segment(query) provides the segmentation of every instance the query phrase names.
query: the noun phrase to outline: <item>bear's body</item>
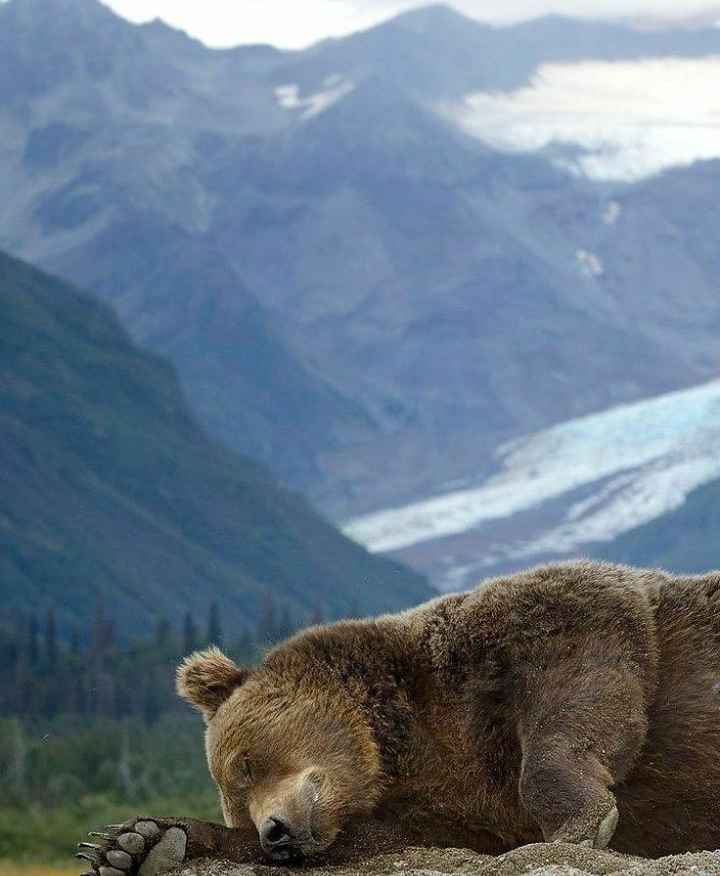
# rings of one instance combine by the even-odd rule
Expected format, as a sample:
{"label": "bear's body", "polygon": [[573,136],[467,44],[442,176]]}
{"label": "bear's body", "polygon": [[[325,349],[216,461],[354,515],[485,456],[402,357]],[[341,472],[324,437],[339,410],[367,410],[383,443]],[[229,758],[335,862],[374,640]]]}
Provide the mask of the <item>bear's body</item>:
{"label": "bear's body", "polygon": [[240,669],[215,650],[191,657],[179,672],[180,691],[206,713],[208,759],[230,826],[257,826],[265,849],[285,857],[288,848],[305,855],[327,846],[349,821],[370,814],[399,819],[426,844],[461,845],[491,852],[545,839],[588,843],[649,856],[720,847],[720,574],[682,577],[591,562],[576,562],[545,567],[487,582],[470,592],[445,596],[407,612],[365,621],[347,621],[307,630],[279,646],[252,673]]}

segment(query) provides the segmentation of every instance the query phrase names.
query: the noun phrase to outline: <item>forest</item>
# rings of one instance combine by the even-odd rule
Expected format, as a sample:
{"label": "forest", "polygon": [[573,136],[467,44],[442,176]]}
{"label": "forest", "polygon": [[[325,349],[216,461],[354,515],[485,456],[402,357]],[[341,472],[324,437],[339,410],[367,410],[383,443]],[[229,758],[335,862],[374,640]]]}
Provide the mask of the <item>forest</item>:
{"label": "forest", "polygon": [[[41,618],[21,614],[0,623],[0,859],[67,862],[76,842],[100,823],[121,822],[140,811],[221,819],[217,796],[205,764],[201,719],[174,694],[174,669],[184,656],[199,648],[218,644],[237,661],[252,665],[267,648],[296,631],[290,612],[278,608],[272,591],[267,591],[259,624],[233,639],[222,629],[220,605],[211,604],[207,618],[197,619],[189,612],[178,630],[166,620],[158,621],[154,638],[125,641],[122,630],[99,603],[89,630],[75,630],[68,640],[60,639],[54,607]],[[326,616],[320,604],[314,608],[313,622],[322,622]]]}

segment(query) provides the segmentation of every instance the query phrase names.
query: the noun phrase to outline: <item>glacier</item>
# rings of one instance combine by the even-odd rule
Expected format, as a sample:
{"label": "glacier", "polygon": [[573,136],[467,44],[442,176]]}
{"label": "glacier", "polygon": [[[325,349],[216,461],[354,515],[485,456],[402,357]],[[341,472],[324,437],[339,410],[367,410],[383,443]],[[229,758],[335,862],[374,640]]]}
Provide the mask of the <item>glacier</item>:
{"label": "glacier", "polygon": [[668,57],[628,61],[592,61],[544,64],[536,71],[530,84],[513,92],[477,92],[466,95],[463,100],[438,108],[468,134],[503,152],[535,152],[561,145],[576,148],[576,155],[555,160],[555,164],[576,175],[598,180],[632,182],[656,175],[672,167],[689,165],[696,161],[720,158],[720,56],[699,58]]}
{"label": "glacier", "polygon": [[[386,509],[347,521],[343,528],[344,533],[375,552],[396,551],[482,529],[487,523],[560,502],[561,512],[547,515],[547,524],[526,538],[490,537],[467,569],[468,573],[507,560],[568,553],[590,543],[608,541],[681,505],[692,490],[720,476],[720,379],[705,384],[576,418],[505,444],[496,453],[496,472],[476,486],[451,491],[400,507]],[[463,576],[463,569],[447,568],[443,582],[447,587]]]}

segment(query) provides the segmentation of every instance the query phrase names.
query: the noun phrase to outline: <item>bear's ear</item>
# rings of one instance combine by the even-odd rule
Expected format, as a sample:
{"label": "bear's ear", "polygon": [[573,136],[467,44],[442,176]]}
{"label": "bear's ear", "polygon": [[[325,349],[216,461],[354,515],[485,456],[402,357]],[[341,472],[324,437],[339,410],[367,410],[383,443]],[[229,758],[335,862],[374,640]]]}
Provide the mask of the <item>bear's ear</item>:
{"label": "bear's ear", "polygon": [[176,675],[176,686],[178,694],[204,713],[207,722],[215,715],[220,706],[249,676],[249,671],[239,667],[216,647],[192,654],[186,658],[178,668]]}

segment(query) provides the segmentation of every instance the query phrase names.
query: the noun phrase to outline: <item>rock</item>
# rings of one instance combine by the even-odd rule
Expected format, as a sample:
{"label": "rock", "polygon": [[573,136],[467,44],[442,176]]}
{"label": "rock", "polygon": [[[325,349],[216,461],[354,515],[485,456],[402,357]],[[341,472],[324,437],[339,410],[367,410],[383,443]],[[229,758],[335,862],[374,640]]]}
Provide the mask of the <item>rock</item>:
{"label": "rock", "polygon": [[[496,858],[453,849],[407,849],[400,860],[396,854],[375,857],[350,866],[323,867],[315,872],[328,876],[397,876],[399,860],[404,864],[401,871],[404,876],[720,876],[720,852],[705,852],[674,856],[653,860],[624,856],[617,853],[558,843],[525,846]],[[280,876],[279,867],[232,864],[214,860],[192,862],[176,872],[178,876]],[[300,876],[311,876],[313,871],[303,868]],[[293,868],[282,867],[282,876],[287,876]]]}

